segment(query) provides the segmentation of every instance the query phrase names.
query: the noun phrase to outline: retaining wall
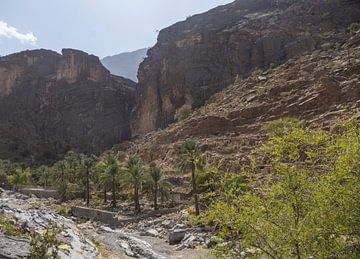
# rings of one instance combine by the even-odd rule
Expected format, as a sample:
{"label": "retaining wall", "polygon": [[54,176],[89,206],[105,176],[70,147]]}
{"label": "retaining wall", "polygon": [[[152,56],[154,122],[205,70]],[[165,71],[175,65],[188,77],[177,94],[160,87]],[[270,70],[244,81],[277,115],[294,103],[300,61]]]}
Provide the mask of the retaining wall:
{"label": "retaining wall", "polygon": [[115,227],[119,225],[119,221],[116,217],[115,219],[116,213],[100,210],[82,207],[75,206],[71,206],[71,214],[76,217],[88,219],[95,221],[99,221],[105,224]]}
{"label": "retaining wall", "polygon": [[95,209],[76,206],[71,206],[71,214],[76,217],[87,219],[100,222],[111,226],[112,227],[118,227],[128,223],[138,222],[139,221],[151,217],[162,216],[162,215],[178,211],[179,210],[175,208],[169,209],[162,209],[155,211],[149,211],[143,214],[140,214],[136,216],[122,216],[120,219],[117,215],[117,213],[101,210]]}

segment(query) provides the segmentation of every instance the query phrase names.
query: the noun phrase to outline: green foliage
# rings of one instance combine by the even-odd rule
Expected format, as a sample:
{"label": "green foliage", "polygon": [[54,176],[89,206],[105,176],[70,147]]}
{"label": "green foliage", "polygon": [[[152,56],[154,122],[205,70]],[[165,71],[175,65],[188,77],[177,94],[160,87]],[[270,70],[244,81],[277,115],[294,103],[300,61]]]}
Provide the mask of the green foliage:
{"label": "green foliage", "polygon": [[301,128],[302,124],[298,119],[294,118],[289,118],[285,117],[274,121],[267,122],[263,127],[264,130],[268,132],[270,136],[280,136],[287,133],[293,129],[296,128]]}
{"label": "green foliage", "polygon": [[191,114],[192,110],[192,109],[191,105],[185,105],[180,108],[176,110],[176,112],[174,116],[175,121],[180,121],[186,119]]}
{"label": "green foliage", "polygon": [[351,33],[355,33],[359,31],[360,29],[360,23],[353,23],[348,27],[348,31]]}
{"label": "green foliage", "polygon": [[122,165],[113,155],[109,154],[104,161],[100,162],[97,166],[98,169],[102,169],[105,170],[101,173],[100,177],[100,181],[101,185],[106,191],[108,187],[110,189],[112,190],[112,206],[115,207],[116,205],[116,190],[119,185],[120,185],[121,181],[120,176],[122,167],[124,167]]}
{"label": "green foliage", "polygon": [[147,176],[145,180],[145,184],[144,185],[145,189],[153,195],[154,207],[155,210],[159,209],[158,208],[157,203],[159,193],[163,201],[165,197],[167,197],[172,187],[170,183],[164,179],[163,174],[160,167],[157,166],[155,162],[152,162],[149,167]]}
{"label": "green foliage", "polygon": [[52,175],[49,167],[45,165],[43,165],[36,169],[36,173],[37,173],[39,178],[38,183],[42,185],[45,189],[46,188],[50,185]]}
{"label": "green foliage", "polygon": [[25,236],[28,234],[20,227],[16,226],[16,219],[9,219],[2,213],[0,213],[0,233],[4,233],[5,235],[14,236]]}
{"label": "green foliage", "polygon": [[262,180],[250,182],[247,188],[240,182],[234,181],[233,176],[225,174],[207,212],[201,217],[203,222],[207,224],[216,224],[218,235],[228,241],[225,246],[218,247],[221,252],[239,256],[241,251],[246,252],[247,257],[296,258],[356,258],[360,251],[360,178],[360,130],[359,123],[355,121],[341,125],[337,129],[338,133],[331,133],[326,131],[309,129],[291,121],[290,126],[283,120],[271,123],[276,127],[268,127],[272,131],[267,142],[254,152],[254,156],[261,156],[265,157],[270,169],[265,176],[256,165],[245,169],[241,176],[248,180],[255,179],[262,173]]}
{"label": "green foliage", "polygon": [[124,183],[128,188],[133,189],[134,204],[135,208],[135,212],[140,212],[140,210],[139,193],[145,181],[145,172],[140,158],[136,156],[130,156],[126,164],[126,169],[124,175]]}
{"label": "green foliage", "polygon": [[186,140],[181,147],[181,151],[179,157],[179,167],[181,171],[186,172],[191,171],[192,186],[192,190],[194,198],[195,212],[196,215],[199,215],[200,212],[199,205],[197,187],[197,172],[199,168],[201,165],[202,158],[200,154],[200,150],[199,145],[198,143],[192,140]]}
{"label": "green foliage", "polygon": [[8,160],[0,160],[0,185],[3,184],[8,184],[8,176],[12,174],[17,166],[17,165]]}
{"label": "green foliage", "polygon": [[18,166],[15,170],[13,174],[7,177],[7,181],[12,185],[16,187],[20,186],[21,185],[27,185],[31,183],[31,170],[30,168],[26,168],[25,170],[20,166]]}
{"label": "green foliage", "polygon": [[60,244],[60,243],[57,238],[57,236],[61,231],[62,230],[53,223],[54,222],[49,222],[48,226],[41,234],[37,234],[33,233],[32,235],[31,242],[31,252],[29,257],[27,258],[32,259],[49,259],[60,258],[58,255],[58,248]]}

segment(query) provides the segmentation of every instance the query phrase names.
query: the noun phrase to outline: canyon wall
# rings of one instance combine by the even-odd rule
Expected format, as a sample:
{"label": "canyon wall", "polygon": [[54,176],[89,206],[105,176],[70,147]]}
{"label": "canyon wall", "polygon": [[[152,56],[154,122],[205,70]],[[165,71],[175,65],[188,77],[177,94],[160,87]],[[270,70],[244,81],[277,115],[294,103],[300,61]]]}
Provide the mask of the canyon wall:
{"label": "canyon wall", "polygon": [[89,152],[98,153],[115,144],[131,137],[130,126],[130,113],[134,104],[135,83],[123,78],[111,75],[109,71],[104,68],[97,57],[77,50],[69,49],[64,49],[61,55],[53,51],[43,50],[25,51],[0,58],[0,158],[31,162],[38,161],[52,161],[71,149],[81,152]]}
{"label": "canyon wall", "polygon": [[285,61],[321,47],[322,43],[338,41],[345,36],[347,27],[353,22],[358,22],[360,15],[360,2],[351,0],[306,0],[302,1],[280,0],[238,0],[230,4],[218,7],[205,13],[193,16],[161,31],[155,46],[148,51],[148,56],[141,65],[138,73],[139,81],[138,105],[134,114],[133,135],[143,134],[156,129],[165,127],[174,120],[174,113],[183,106],[199,107],[212,95],[232,83],[236,77],[240,78],[248,76],[250,72],[256,69],[266,69],[270,67],[275,67]]}

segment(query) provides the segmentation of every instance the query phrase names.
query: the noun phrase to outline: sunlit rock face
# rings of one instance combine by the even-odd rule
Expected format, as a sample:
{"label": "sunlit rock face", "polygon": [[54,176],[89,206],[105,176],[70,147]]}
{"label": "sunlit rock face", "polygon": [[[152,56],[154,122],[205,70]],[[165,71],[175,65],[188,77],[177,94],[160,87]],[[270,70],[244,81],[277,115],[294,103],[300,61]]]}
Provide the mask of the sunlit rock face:
{"label": "sunlit rock face", "polygon": [[134,104],[134,97],[135,83],[129,80],[112,75],[102,65],[97,57],[77,50],[64,49],[61,55],[55,52],[47,50],[38,50],[21,52],[0,58],[0,159],[9,158],[15,160],[26,160],[31,162],[53,160],[64,154],[67,150],[74,149],[80,152],[91,152],[98,153],[131,136],[130,129],[130,113]]}
{"label": "sunlit rock face", "polygon": [[360,2],[351,0],[331,0],[327,1],[317,0],[294,1],[290,0],[238,0],[233,3],[216,8],[205,13],[193,16],[161,31],[156,45],[148,51],[148,56],[140,66],[138,75],[139,83],[138,105],[134,114],[133,134],[141,134],[164,127],[173,121],[176,110],[185,105],[200,106],[212,95],[232,83],[237,76],[245,77],[258,68],[263,69],[276,66],[285,61],[321,47],[322,44],[347,37],[346,28],[353,22],[357,22],[360,15]]}

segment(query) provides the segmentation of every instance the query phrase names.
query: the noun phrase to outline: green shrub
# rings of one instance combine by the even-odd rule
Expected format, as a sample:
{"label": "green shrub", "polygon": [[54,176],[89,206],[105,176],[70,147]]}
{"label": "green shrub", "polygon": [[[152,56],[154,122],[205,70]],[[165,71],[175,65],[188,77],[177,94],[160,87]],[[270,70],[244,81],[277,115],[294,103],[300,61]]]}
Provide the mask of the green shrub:
{"label": "green shrub", "polygon": [[27,258],[32,259],[48,259],[59,258],[58,253],[58,251],[60,243],[57,238],[57,236],[61,231],[61,229],[56,226],[57,225],[50,221],[48,226],[44,231],[44,232],[40,234],[36,234],[34,233],[32,234],[31,243],[31,252],[29,257]]}
{"label": "green shrub", "polygon": [[217,191],[209,208],[201,217],[202,222],[206,224],[215,224],[218,231],[217,235],[228,242],[216,248],[222,255],[241,256],[260,258],[264,257],[279,258],[357,258],[360,250],[360,136],[360,127],[359,122],[352,122],[341,125],[335,134],[325,131],[308,129],[293,121],[289,124],[281,120],[269,124],[276,127],[270,127],[277,134],[270,134],[269,140],[254,152],[254,156],[264,156],[269,162],[270,171],[265,175],[256,165],[246,168],[242,174],[250,181],[247,189],[225,177],[222,181],[222,187]]}
{"label": "green shrub", "polygon": [[360,23],[353,23],[348,27],[348,31],[351,33],[355,33],[359,31],[360,29]]}
{"label": "green shrub", "polygon": [[175,115],[174,116],[175,121],[180,121],[186,119],[191,114],[192,110],[191,106],[189,105],[183,105],[182,107],[177,110],[176,111]]}

